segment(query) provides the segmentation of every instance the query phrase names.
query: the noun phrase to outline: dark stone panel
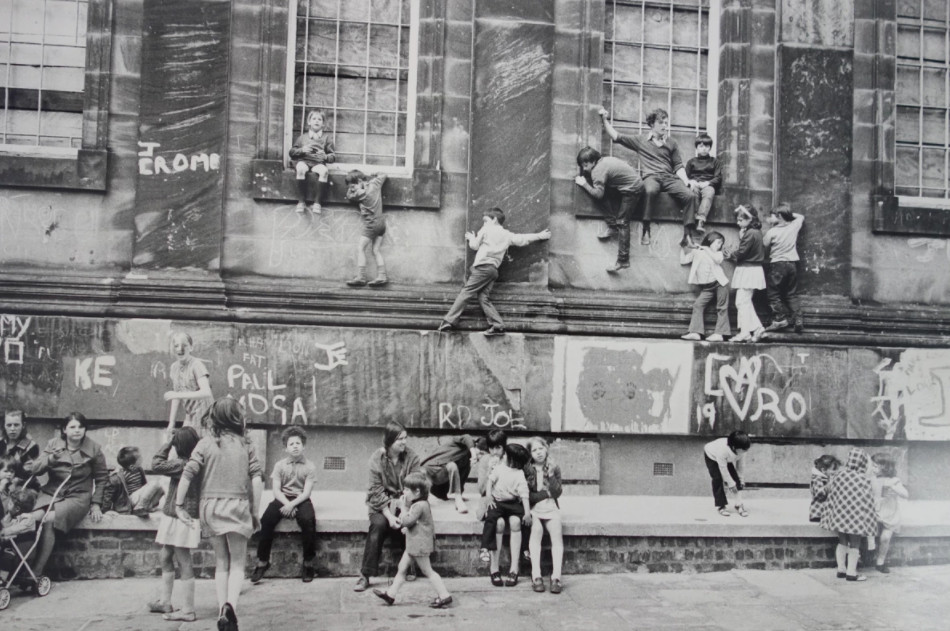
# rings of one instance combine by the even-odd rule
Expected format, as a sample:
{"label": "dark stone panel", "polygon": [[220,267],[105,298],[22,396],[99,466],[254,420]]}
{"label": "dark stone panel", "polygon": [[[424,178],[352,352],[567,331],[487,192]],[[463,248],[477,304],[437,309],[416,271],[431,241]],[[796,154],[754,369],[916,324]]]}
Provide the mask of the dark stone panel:
{"label": "dark stone panel", "polygon": [[[552,56],[554,25],[536,23],[549,17],[542,12],[530,15],[524,12],[530,7],[541,8],[537,3],[527,2],[520,8],[524,18],[534,20],[529,23],[502,22],[494,20],[477,20],[476,25],[472,138],[472,178],[469,229],[476,230],[482,225],[482,212],[496,206],[503,209],[508,217],[506,228],[516,233],[537,232],[547,227],[550,208],[550,164],[552,97]],[[547,249],[542,242],[525,247],[509,249],[507,262],[500,268],[501,281],[525,282],[538,276],[537,268],[547,261]],[[477,5],[481,15],[485,15],[490,7],[509,3],[489,3]],[[503,12],[492,17],[507,17]]]}
{"label": "dark stone panel", "polygon": [[139,168],[136,205],[136,237],[133,265],[146,268],[183,268],[216,269],[219,264],[224,190],[224,159],[227,136],[227,107],[231,8],[229,0],[211,0],[198,4],[185,0],[145,0],[139,138]]}
{"label": "dark stone panel", "polygon": [[555,10],[555,0],[477,0],[475,8],[475,19],[511,20],[516,21],[527,21],[553,23]]}
{"label": "dark stone panel", "polygon": [[806,216],[806,223],[799,240],[802,259],[803,280],[800,286],[807,293],[848,295],[850,290],[850,223],[851,203],[850,180],[852,151],[853,82],[851,51],[783,47],[780,52],[781,75],[778,88],[780,97],[778,164],[779,184],[778,199],[790,203],[795,211]]}

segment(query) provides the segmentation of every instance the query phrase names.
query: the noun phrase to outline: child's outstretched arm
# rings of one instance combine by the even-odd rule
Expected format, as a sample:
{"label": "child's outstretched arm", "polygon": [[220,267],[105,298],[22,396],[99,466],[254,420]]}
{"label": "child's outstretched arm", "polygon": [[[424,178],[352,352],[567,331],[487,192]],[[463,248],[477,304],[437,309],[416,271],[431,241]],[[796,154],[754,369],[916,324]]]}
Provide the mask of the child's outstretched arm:
{"label": "child's outstretched arm", "polygon": [[598,112],[601,118],[603,127],[612,141],[616,141],[620,135],[618,131],[613,126],[608,119],[610,113],[605,108],[601,108]]}

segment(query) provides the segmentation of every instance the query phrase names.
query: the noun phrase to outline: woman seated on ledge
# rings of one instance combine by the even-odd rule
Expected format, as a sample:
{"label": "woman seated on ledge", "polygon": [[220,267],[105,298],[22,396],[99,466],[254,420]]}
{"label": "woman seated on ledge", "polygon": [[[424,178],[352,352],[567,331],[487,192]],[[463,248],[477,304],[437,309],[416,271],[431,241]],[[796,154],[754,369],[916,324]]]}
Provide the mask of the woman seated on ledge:
{"label": "woman seated on ledge", "polygon": [[[105,458],[99,445],[86,436],[87,422],[82,414],[74,412],[67,415],[61,425],[59,437],[51,439],[33,463],[33,475],[47,474],[49,478],[35,504],[34,517],[39,521],[56,494],[54,506],[55,517],[43,524],[40,545],[32,568],[37,576],[42,574],[56,541],[56,532],[66,534],[78,525],[88,514],[94,523],[102,519],[101,505],[108,474]],[[60,486],[68,478],[63,488],[56,493]]]}

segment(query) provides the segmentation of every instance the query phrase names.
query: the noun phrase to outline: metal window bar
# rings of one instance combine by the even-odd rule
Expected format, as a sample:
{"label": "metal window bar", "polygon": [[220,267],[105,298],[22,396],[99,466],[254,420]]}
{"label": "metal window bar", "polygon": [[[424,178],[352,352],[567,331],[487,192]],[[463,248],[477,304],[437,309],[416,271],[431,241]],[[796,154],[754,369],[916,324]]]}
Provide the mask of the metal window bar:
{"label": "metal window bar", "polygon": [[338,119],[339,85],[340,51],[342,16],[341,12],[343,0],[338,0],[337,5],[336,35],[335,48],[334,71],[334,78],[333,82],[334,88],[334,93],[332,105],[333,107],[333,131],[332,129],[334,143],[336,143],[336,134]]}
{"label": "metal window bar", "polygon": [[396,103],[396,112],[394,118],[393,155],[392,165],[397,167],[399,127],[399,86],[401,74],[401,46],[402,18],[403,6],[400,4],[397,20],[396,37],[395,79]]}
{"label": "metal window bar", "polygon": [[13,47],[12,49],[13,33],[13,9],[11,3],[10,8],[11,12],[7,35],[7,56],[4,89],[4,107],[3,111],[4,121],[2,133],[3,144],[6,144],[8,140],[7,136],[10,123],[10,118],[9,114],[10,106],[10,86],[12,71]]}
{"label": "metal window bar", "polygon": [[368,106],[369,108],[369,97],[370,75],[369,69],[370,63],[370,53],[372,45],[371,41],[372,11],[371,2],[367,7],[368,14],[366,25],[366,43],[365,66],[364,102],[363,131],[363,148],[362,153],[364,162],[366,161],[368,137],[369,119]]}

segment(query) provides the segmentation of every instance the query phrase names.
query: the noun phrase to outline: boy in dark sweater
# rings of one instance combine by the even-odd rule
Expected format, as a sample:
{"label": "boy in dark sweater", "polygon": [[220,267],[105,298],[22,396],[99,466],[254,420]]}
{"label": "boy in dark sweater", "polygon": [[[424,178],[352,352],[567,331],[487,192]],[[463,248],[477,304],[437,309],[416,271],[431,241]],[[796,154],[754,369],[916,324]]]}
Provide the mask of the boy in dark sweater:
{"label": "boy in dark sweater", "polygon": [[124,447],[119,450],[116,460],[119,466],[110,474],[103,502],[103,508],[123,514],[131,514],[146,518],[149,513],[157,508],[164,493],[158,481],[148,482],[141,464],[141,455],[138,447]]}
{"label": "boy in dark sweater", "polygon": [[700,132],[695,141],[696,156],[688,161],[685,168],[690,188],[699,195],[700,203],[696,218],[696,230],[704,233],[704,225],[712,207],[714,196],[719,192],[722,182],[722,169],[720,161],[709,154],[713,145],[713,139],[705,132]]}

